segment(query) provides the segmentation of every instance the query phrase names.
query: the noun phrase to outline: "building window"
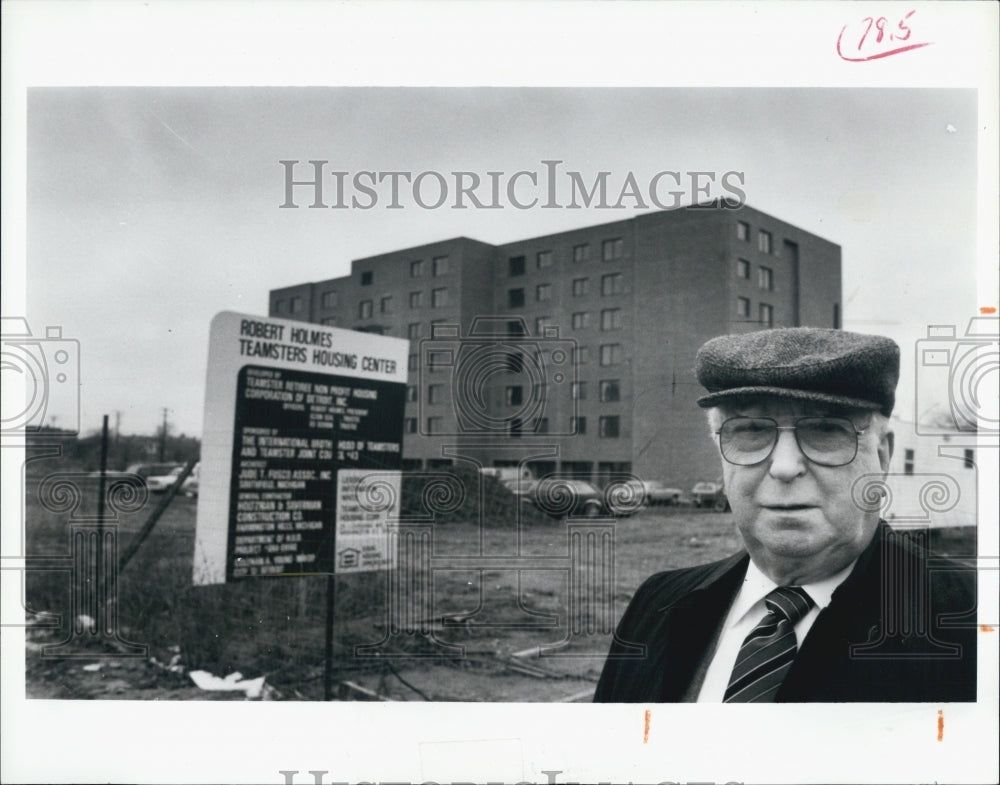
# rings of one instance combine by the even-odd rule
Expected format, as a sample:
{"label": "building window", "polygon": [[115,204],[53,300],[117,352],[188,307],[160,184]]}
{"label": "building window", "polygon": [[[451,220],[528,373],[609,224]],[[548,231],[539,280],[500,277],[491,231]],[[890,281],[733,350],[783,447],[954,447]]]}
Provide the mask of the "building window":
{"label": "building window", "polygon": [[422,323],[418,322],[416,323],[410,323],[407,328],[407,335],[408,339],[413,340],[420,338],[422,330]]}
{"label": "building window", "polygon": [[572,285],[572,293],[574,297],[582,296],[587,294],[589,289],[589,278],[578,278],[573,280]]}
{"label": "building window", "polygon": [[745,297],[737,297],[737,316],[749,319],[751,303],[750,299]]}
{"label": "building window", "polygon": [[542,251],[537,254],[536,260],[537,268],[542,269],[552,266],[553,256],[552,251]]}
{"label": "building window", "polygon": [[427,399],[429,404],[439,404],[443,401],[444,393],[444,384],[430,384],[427,389]]}
{"label": "building window", "polygon": [[418,308],[422,306],[422,291],[414,291],[409,293],[409,307],[412,309]]}
{"label": "building window", "polygon": [[963,465],[965,469],[970,469],[974,468],[974,449],[964,449],[964,461]]}
{"label": "building window", "polygon": [[551,298],[551,291],[552,287],[551,284],[541,284],[536,287],[536,300],[539,302],[549,301]]}
{"label": "building window", "polygon": [[522,422],[521,418],[513,418],[510,423],[508,434],[510,438],[520,438],[522,430]]}
{"label": "building window", "polygon": [[736,227],[737,238],[743,241],[747,241],[749,238],[749,233],[750,227],[746,222],[738,221]]}
{"label": "building window", "polygon": [[439,256],[433,258],[432,265],[432,273],[434,277],[439,277],[445,275],[449,272],[450,264],[449,256]]}
{"label": "building window", "polygon": [[511,277],[523,276],[525,272],[525,256],[517,256],[515,257],[510,257],[508,261],[508,275]]}
{"label": "building window", "polygon": [[620,433],[620,419],[618,415],[599,416],[599,438],[618,438]]}
{"label": "building window", "polygon": [[407,386],[406,398],[407,402],[416,402],[418,399],[418,391],[416,385]]}
{"label": "building window", "polygon": [[573,259],[575,263],[577,263],[589,261],[590,257],[590,248],[589,244],[581,244],[573,246]]}
{"label": "building window", "polygon": [[433,308],[440,308],[448,305],[448,289],[444,287],[433,289],[431,293],[431,304]]}
{"label": "building window", "polygon": [[912,475],[914,470],[914,463],[915,453],[913,449],[906,449],[904,452],[904,475]]}
{"label": "building window", "polygon": [[772,251],[772,235],[768,232],[760,229],[758,236],[758,250],[763,253],[770,254]]}
{"label": "building window", "polygon": [[526,334],[523,321],[519,319],[507,320],[507,335],[513,337],[522,336]]}
{"label": "building window", "polygon": [[535,324],[535,335],[540,337],[545,335],[545,330],[549,325],[551,317],[547,316],[536,317]]}
{"label": "building window", "polygon": [[619,344],[605,344],[600,346],[600,366],[613,366],[622,363],[622,346]]}
{"label": "building window", "polygon": [[602,284],[601,288],[602,296],[608,296],[622,294],[624,291],[624,276],[619,273],[614,273],[602,276]]}
{"label": "building window", "polygon": [[453,361],[453,352],[450,350],[439,350],[437,351],[429,351],[427,354],[427,367],[429,372],[437,372],[445,368],[451,368]]}
{"label": "building window", "polygon": [[365,271],[361,273],[360,282],[362,286],[367,286],[373,283],[373,271]]}
{"label": "building window", "polygon": [[436,434],[442,432],[442,426],[443,418],[438,416],[432,416],[427,418],[426,422],[427,424],[427,434]]}
{"label": "building window", "polygon": [[602,244],[602,258],[604,262],[618,260],[623,258],[623,240],[619,238],[604,240]]}
{"label": "building window", "polygon": [[299,313],[302,309],[302,298],[298,296],[292,296],[289,301],[289,311],[291,314],[295,314]]}
{"label": "building window", "polygon": [[616,402],[620,400],[620,380],[616,379],[606,379],[600,381],[599,398],[602,403],[612,402]]}
{"label": "building window", "polygon": [[589,316],[589,312],[574,312],[571,317],[571,323],[572,329],[577,330],[586,328],[588,326]]}
{"label": "building window", "polygon": [[273,305],[273,313],[277,314],[281,313],[284,306],[284,300],[280,299],[275,299]]}
{"label": "building window", "polygon": [[622,324],[621,319],[621,309],[614,308],[612,309],[605,309],[601,311],[601,329],[604,331],[621,329]]}
{"label": "building window", "polygon": [[331,326],[336,325],[338,319],[334,316],[329,317],[325,317],[321,319],[320,323],[325,326]]}
{"label": "building window", "polygon": [[522,386],[515,385],[505,387],[505,404],[512,406],[519,406],[523,404],[523,390]]}
{"label": "building window", "polygon": [[587,418],[584,416],[578,416],[576,417],[571,417],[570,422],[570,433],[578,435],[585,435],[587,431]]}
{"label": "building window", "polygon": [[392,299],[393,299],[391,295],[388,295],[381,298],[380,303],[380,313],[387,314],[392,312]]}
{"label": "building window", "polygon": [[760,289],[767,291],[773,291],[773,272],[771,268],[761,266],[758,271],[758,285]]}
{"label": "building window", "polygon": [[585,346],[577,346],[572,350],[573,362],[576,366],[587,364],[589,361],[589,347]]}
{"label": "building window", "polygon": [[372,300],[363,300],[359,302],[359,318],[364,319],[371,318],[373,305]]}
{"label": "building window", "polygon": [[751,266],[749,261],[744,259],[738,259],[736,269],[738,277],[742,279],[749,279]]}
{"label": "building window", "polygon": [[334,290],[323,292],[321,299],[321,306],[324,308],[335,308],[338,304],[338,292]]}
{"label": "building window", "polygon": [[549,417],[542,417],[537,420],[537,424],[535,432],[541,434],[547,434],[549,431]]}
{"label": "building window", "polygon": [[416,371],[418,368],[418,355],[414,354],[410,354],[408,358],[408,371]]}
{"label": "building window", "polygon": [[405,432],[409,434],[415,434],[417,431],[417,418],[405,418]]}
{"label": "building window", "polygon": [[766,327],[774,327],[773,307],[769,304],[761,303],[759,307],[759,323]]}
{"label": "building window", "polygon": [[522,288],[508,289],[508,308],[514,308],[523,307],[525,303],[525,290]]}
{"label": "building window", "polygon": [[410,262],[410,277],[415,278],[422,277],[423,273],[424,264],[423,260],[415,260]]}
{"label": "building window", "polygon": [[586,382],[575,382],[571,384],[571,398],[578,400],[582,400],[586,399]]}

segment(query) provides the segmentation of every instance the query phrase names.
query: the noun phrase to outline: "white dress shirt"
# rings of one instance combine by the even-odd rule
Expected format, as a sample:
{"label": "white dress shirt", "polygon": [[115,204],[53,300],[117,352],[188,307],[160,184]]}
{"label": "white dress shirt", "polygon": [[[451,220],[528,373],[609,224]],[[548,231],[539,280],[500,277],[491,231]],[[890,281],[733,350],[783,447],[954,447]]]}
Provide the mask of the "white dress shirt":
{"label": "white dress shirt", "polygon": [[[697,702],[722,702],[740,649],[746,637],[768,612],[763,598],[778,586],[758,569],[751,559],[742,586],[731,605],[718,638],[718,643],[697,696]],[[820,612],[828,605],[835,590],[847,578],[854,566],[856,559],[834,575],[814,583],[805,584],[800,587],[812,598],[814,605],[810,610],[794,627],[797,643],[800,647]]]}

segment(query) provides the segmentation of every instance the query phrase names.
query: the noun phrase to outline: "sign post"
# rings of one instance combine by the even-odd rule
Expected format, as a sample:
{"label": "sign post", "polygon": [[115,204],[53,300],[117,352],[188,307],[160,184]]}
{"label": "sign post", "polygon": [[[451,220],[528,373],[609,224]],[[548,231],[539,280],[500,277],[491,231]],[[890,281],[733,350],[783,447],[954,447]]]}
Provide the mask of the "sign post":
{"label": "sign post", "polygon": [[212,319],[193,576],[195,585],[225,583],[251,578],[297,575],[328,575],[326,694],[330,699],[334,573],[392,569],[396,554],[388,552],[388,524],[399,515],[400,475],[408,348],[405,340],[299,322],[222,312]]}

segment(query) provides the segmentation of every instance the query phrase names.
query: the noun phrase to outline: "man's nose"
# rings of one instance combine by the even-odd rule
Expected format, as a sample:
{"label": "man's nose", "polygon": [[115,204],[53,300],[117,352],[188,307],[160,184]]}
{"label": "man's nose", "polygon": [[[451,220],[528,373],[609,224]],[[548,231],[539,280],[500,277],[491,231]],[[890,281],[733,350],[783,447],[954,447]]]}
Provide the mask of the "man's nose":
{"label": "man's nose", "polygon": [[808,460],[800,450],[793,430],[779,430],[777,442],[770,457],[769,474],[776,479],[786,482],[804,474],[806,471]]}

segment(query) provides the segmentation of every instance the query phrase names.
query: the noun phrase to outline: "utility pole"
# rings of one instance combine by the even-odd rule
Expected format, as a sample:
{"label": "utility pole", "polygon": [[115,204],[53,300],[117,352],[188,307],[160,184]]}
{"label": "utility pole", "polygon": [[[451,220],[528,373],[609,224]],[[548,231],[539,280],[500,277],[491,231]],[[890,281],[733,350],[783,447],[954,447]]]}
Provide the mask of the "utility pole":
{"label": "utility pole", "polygon": [[160,462],[165,462],[167,430],[167,417],[168,407],[163,407],[163,417],[161,434],[159,458]]}

